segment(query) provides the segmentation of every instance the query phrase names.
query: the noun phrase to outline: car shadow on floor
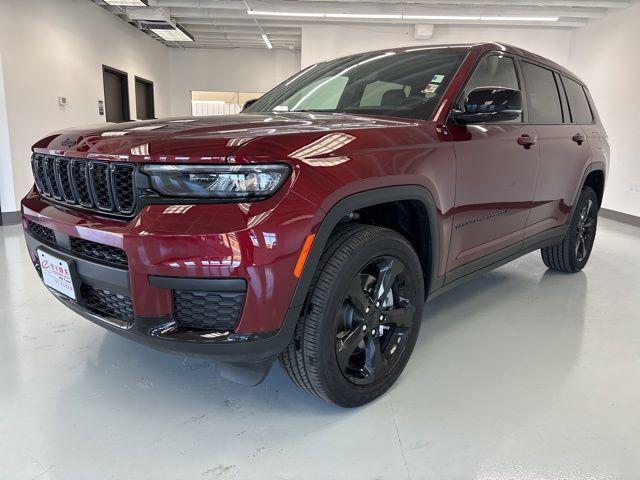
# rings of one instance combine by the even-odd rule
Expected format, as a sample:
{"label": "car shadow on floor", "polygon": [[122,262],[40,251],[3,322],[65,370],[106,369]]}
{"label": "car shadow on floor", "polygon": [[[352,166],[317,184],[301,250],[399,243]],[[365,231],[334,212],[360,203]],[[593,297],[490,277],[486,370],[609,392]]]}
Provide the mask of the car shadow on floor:
{"label": "car shadow on floor", "polygon": [[[146,398],[152,392],[153,401],[194,411],[218,409],[219,412],[249,409],[254,412],[264,411],[285,413],[293,411],[311,413],[315,415],[345,415],[348,411],[326,404],[294,386],[276,363],[263,383],[255,387],[245,387],[225,380],[216,373],[214,363],[205,359],[159,352],[106,332],[103,339],[90,355],[76,392],[71,394],[100,398],[106,409],[110,402],[120,405],[137,397]],[[410,366],[429,353],[431,346],[447,340],[449,330],[463,328],[464,323],[487,319],[486,328],[501,328],[490,321],[494,317],[503,318],[514,315],[543,319],[547,316],[563,316],[562,309],[573,309],[573,317],[582,318],[580,307],[586,291],[586,279],[583,273],[570,276],[548,272],[537,276],[524,276],[515,271],[496,270],[447,293],[425,306],[422,328]],[[581,323],[573,323],[567,334],[565,356],[573,357],[579,349]],[[546,301],[544,296],[562,287],[566,292],[562,301]],[[412,378],[417,374],[417,368],[408,368]],[[561,362],[569,369],[570,357]]]}

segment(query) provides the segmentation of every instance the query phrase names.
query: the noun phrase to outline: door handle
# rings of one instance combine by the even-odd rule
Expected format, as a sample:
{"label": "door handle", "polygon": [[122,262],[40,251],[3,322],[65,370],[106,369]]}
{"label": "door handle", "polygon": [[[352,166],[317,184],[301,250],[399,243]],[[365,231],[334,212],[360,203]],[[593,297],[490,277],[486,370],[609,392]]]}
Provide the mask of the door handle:
{"label": "door handle", "polygon": [[582,145],[582,144],[586,139],[586,137],[581,133],[577,133],[572,137],[572,141],[576,142],[578,145]]}
{"label": "door handle", "polygon": [[532,145],[535,145],[537,141],[537,137],[533,137],[527,134],[524,134],[517,138],[517,143],[522,146],[526,149],[530,149]]}

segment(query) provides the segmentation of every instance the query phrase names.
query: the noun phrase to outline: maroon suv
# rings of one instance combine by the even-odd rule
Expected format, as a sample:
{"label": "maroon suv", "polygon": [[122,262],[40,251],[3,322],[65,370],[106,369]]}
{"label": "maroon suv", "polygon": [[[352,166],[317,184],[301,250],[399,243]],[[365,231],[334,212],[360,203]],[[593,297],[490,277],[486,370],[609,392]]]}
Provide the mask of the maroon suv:
{"label": "maroon suv", "polygon": [[565,68],[524,50],[497,43],[482,44],[393,49],[350,56],[313,65],[270,91],[235,116],[157,120],[72,130],[48,136],[34,145],[32,161],[35,186],[22,202],[26,239],[32,261],[49,290],[70,309],[112,331],[153,347],[215,357],[221,375],[250,384],[262,381],[276,358],[297,386],[341,406],[359,406],[379,396],[391,386],[405,367],[418,336],[424,303],[452,287],[538,248],[547,268],[574,273],[585,266],[593,244],[609,159],[608,141],[586,86]]}

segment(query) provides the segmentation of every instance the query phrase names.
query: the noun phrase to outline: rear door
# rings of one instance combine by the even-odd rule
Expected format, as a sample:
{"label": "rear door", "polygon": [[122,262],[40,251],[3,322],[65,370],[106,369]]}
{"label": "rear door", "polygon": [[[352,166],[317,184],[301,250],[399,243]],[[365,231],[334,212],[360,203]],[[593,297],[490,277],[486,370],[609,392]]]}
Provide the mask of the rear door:
{"label": "rear door", "polygon": [[[522,68],[530,106],[530,119],[535,125],[539,136],[540,152],[540,166],[532,210],[527,223],[525,238],[564,224],[570,211],[578,183],[581,179],[584,168],[590,157],[590,151],[586,136],[578,121],[583,121],[584,111],[579,113],[574,85],[579,88],[580,93],[586,102],[581,86],[572,80],[564,78],[546,67],[523,60]],[[592,120],[588,104],[586,104],[590,123]],[[572,84],[567,91],[568,81]],[[570,109],[574,102],[574,112]]]}
{"label": "rear door", "polygon": [[[535,143],[536,133],[535,128],[523,122],[523,117],[510,122],[476,124],[464,126],[451,126],[457,168],[456,181],[456,193],[453,228],[447,267],[448,272],[462,266],[457,272],[447,273],[447,282],[482,266],[475,262],[494,261],[520,250],[526,222],[533,198],[538,167],[538,147]],[[499,53],[491,53],[481,58],[466,84],[458,102],[463,102],[468,92],[477,87],[496,86],[523,90],[515,58]],[[522,145],[520,137],[529,138],[532,143]],[[478,260],[490,255],[487,259]]]}

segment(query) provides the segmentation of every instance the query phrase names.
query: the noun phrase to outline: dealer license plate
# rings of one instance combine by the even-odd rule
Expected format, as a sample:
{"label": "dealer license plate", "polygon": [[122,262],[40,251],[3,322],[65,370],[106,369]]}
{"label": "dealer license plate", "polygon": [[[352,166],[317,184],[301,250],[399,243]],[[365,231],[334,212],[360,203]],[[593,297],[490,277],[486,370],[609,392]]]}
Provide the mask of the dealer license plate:
{"label": "dealer license plate", "polygon": [[76,301],[76,295],[68,262],[60,259],[42,250],[37,250],[42,272],[42,277],[44,284]]}

